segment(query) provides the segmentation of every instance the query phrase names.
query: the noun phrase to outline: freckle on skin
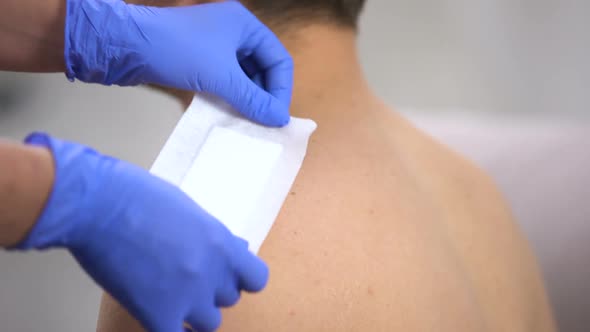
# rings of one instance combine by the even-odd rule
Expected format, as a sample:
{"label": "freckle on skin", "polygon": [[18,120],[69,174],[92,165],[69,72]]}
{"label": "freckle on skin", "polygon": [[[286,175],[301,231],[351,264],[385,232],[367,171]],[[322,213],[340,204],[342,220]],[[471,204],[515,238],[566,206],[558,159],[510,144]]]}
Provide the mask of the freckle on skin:
{"label": "freckle on skin", "polygon": [[296,193],[297,192],[293,191],[289,193],[293,196],[297,195],[296,194]]}

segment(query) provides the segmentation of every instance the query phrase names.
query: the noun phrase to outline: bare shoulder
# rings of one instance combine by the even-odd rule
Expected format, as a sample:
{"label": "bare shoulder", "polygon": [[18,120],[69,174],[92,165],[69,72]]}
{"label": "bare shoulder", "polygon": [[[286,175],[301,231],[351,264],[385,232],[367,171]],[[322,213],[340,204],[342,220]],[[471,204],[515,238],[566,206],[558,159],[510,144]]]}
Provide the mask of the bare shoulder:
{"label": "bare shoulder", "polygon": [[[483,304],[498,317],[494,322],[521,322],[518,330],[537,331],[555,331],[555,326],[543,281],[536,259],[526,239],[513,216],[509,205],[494,181],[486,172],[472,162],[406,122],[405,127],[406,142],[411,142],[407,153],[412,155],[414,170],[420,173],[425,186],[432,194],[443,215],[447,217],[445,224],[452,243],[472,276]],[[496,326],[509,328],[517,331],[514,326]]]}
{"label": "bare shoulder", "polygon": [[510,209],[494,181],[484,170],[467,158],[432,137],[401,117],[392,113],[392,118],[390,122],[394,128],[388,136],[390,140],[399,142],[402,147],[398,152],[404,155],[404,160],[409,168],[416,174],[420,185],[427,188],[432,195],[440,199],[442,205],[450,212],[468,212],[476,215],[481,218],[487,218],[501,220],[511,220]]}

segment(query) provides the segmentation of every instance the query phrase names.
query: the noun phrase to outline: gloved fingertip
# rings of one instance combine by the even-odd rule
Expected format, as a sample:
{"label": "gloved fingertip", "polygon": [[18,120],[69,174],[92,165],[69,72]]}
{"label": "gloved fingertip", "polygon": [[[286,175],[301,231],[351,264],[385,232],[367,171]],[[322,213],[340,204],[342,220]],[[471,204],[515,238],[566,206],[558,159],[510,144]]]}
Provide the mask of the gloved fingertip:
{"label": "gloved fingertip", "polygon": [[269,281],[269,270],[268,266],[264,263],[263,263],[259,273],[260,273],[259,279],[257,280],[258,282],[252,284],[250,289],[247,290],[250,292],[259,292],[266,288],[267,285]]}
{"label": "gloved fingertip", "polygon": [[270,121],[269,121],[268,125],[274,127],[283,127],[287,125],[290,121],[290,117],[289,114],[278,114]]}
{"label": "gloved fingertip", "polygon": [[222,314],[219,308],[214,308],[201,309],[192,313],[187,319],[187,324],[185,324],[185,330],[190,323],[191,329],[187,331],[206,331],[206,332],[218,330],[221,325],[222,321]]}
{"label": "gloved fingertip", "polygon": [[282,123],[281,126],[285,126],[289,124],[291,119],[290,115],[288,113],[285,119]]}
{"label": "gloved fingertip", "polygon": [[235,100],[232,106],[248,119],[268,127],[283,127],[290,122],[290,117],[288,104],[267,91],[246,75],[240,67],[239,71],[241,90],[241,97],[237,101],[232,95],[232,91],[225,91],[225,94],[220,94],[221,98],[225,96],[227,101]]}
{"label": "gloved fingertip", "polygon": [[278,127],[282,127],[286,126],[290,121],[291,119],[288,108],[289,107],[283,106],[283,104],[279,102],[276,103],[282,106],[281,107],[277,107],[277,110],[275,110],[276,116],[276,126]]}
{"label": "gloved fingertip", "polygon": [[266,110],[257,114],[257,118],[254,120],[264,125],[272,127],[283,127],[287,125],[290,121],[290,115],[287,108],[285,107],[279,102],[275,100],[275,101],[270,103],[269,109]]}
{"label": "gloved fingertip", "polygon": [[251,256],[250,264],[248,268],[247,275],[243,275],[240,281],[240,288],[248,292],[253,293],[260,292],[265,288],[268,283],[269,279],[269,269],[266,263],[265,263],[259,258],[252,254],[250,254]]}
{"label": "gloved fingertip", "polygon": [[236,237],[237,241],[243,248],[248,249],[249,247],[249,242],[246,240],[240,237]]}

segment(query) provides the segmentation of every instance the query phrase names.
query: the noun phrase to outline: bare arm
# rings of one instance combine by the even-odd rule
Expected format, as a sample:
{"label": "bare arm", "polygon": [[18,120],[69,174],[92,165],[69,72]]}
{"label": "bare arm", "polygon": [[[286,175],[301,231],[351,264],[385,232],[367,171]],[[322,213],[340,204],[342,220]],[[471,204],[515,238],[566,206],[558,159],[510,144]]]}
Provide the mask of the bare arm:
{"label": "bare arm", "polygon": [[0,5],[0,70],[13,71],[40,72],[61,72],[65,71],[64,56],[64,28],[66,0],[1,0]]}
{"label": "bare arm", "polygon": [[54,175],[53,159],[49,151],[42,148],[32,147],[0,140],[0,247],[12,247],[24,239],[35,223],[43,207],[52,187]]}

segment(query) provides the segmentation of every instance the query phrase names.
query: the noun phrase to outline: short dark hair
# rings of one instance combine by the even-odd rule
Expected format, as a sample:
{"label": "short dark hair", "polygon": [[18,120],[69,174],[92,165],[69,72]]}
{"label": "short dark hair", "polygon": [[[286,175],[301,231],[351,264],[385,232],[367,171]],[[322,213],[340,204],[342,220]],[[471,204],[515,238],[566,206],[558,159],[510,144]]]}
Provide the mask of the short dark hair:
{"label": "short dark hair", "polygon": [[342,26],[355,29],[357,28],[358,19],[361,13],[366,0],[245,0],[242,2],[250,8],[258,17],[273,27],[287,27],[295,23],[305,24],[316,21],[336,24]]}

